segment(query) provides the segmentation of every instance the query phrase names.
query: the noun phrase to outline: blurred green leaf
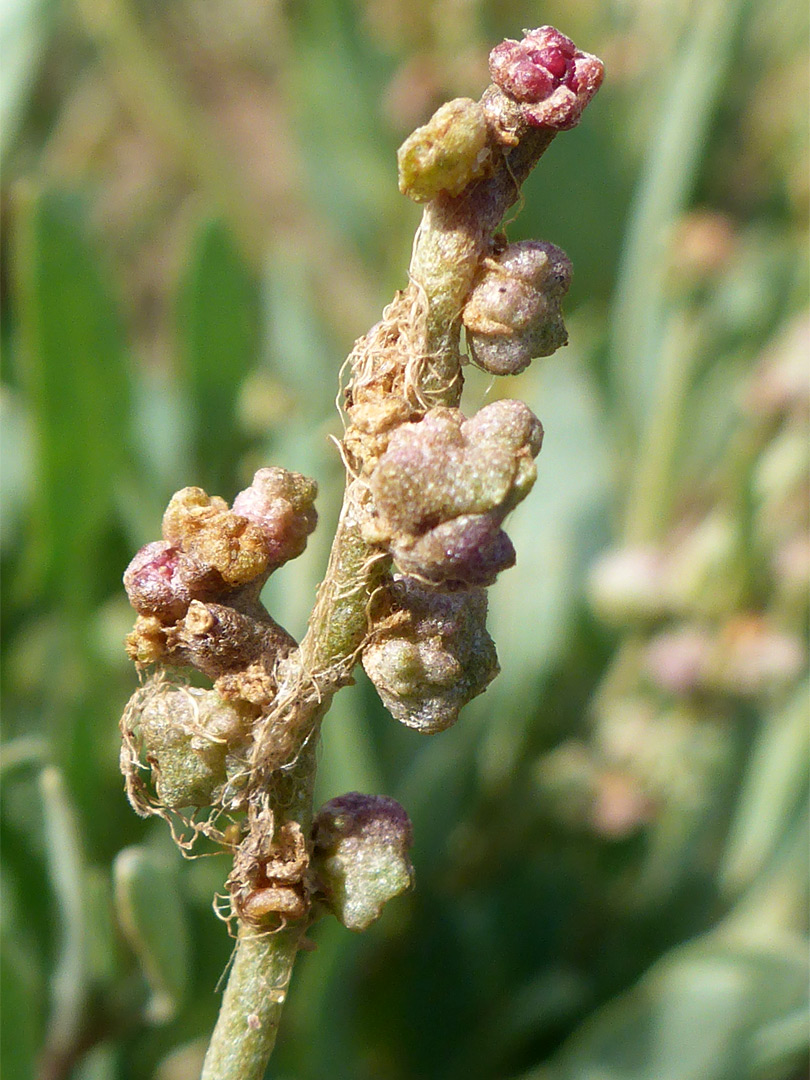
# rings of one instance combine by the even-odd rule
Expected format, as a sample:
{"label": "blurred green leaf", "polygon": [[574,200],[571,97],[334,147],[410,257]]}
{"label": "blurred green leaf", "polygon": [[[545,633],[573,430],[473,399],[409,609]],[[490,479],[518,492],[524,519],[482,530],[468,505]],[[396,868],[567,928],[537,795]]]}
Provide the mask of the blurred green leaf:
{"label": "blurred green leaf", "polygon": [[3,551],[10,548],[31,493],[31,454],[29,425],[25,410],[19,396],[8,387],[3,386],[0,390],[0,547]]}
{"label": "blurred green leaf", "polygon": [[[601,1010],[576,1033],[551,1065],[530,1076],[545,1080],[751,1080],[766,1076],[775,1063],[797,1052],[792,1023],[781,1028],[781,1047],[772,1045],[781,1025],[801,1011],[806,1019],[808,966],[804,951],[792,954],[778,949],[730,947],[709,936],[700,942],[679,948],[659,962],[637,986]],[[770,1061],[754,1052],[771,1036]]]}
{"label": "blurred green leaf", "polygon": [[480,771],[486,783],[498,783],[514,768],[534,713],[530,703],[543,679],[567,648],[575,612],[583,600],[587,566],[607,537],[606,512],[612,485],[610,443],[599,409],[598,397],[585,369],[567,350],[567,356],[550,358],[528,383],[528,400],[544,424],[544,444],[537,461],[538,477],[530,496],[510,517],[508,530],[519,556],[515,570],[505,573],[490,593],[489,628],[497,645],[502,671],[484,695],[470,709],[487,715],[486,732],[479,751]]}
{"label": "blurred green leaf", "polygon": [[39,781],[44,813],[44,828],[48,866],[58,914],[61,938],[57,960],[51,978],[52,999],[46,1040],[48,1056],[56,1060],[77,1044],[82,1027],[88,992],[88,931],[84,887],[86,873],[80,837],[80,827],[59,770],[50,765],[42,770]]}
{"label": "blurred green leaf", "polygon": [[188,984],[190,960],[185,910],[176,869],[165,856],[141,846],[133,846],[120,851],[113,864],[115,906],[121,927],[142,968],[152,994],[146,1013],[152,1022],[159,1024],[172,1019],[183,1001]]}
{"label": "blurred green leaf", "polygon": [[34,1080],[41,1028],[41,1004],[42,982],[41,973],[8,922],[7,913],[4,909],[0,934],[0,944],[3,960],[0,970],[0,994],[3,1004],[0,1014],[0,1056],[5,1074],[18,1080]]}
{"label": "blurred green leaf", "polygon": [[651,145],[630,213],[612,315],[612,340],[615,392],[630,429],[638,434],[657,421],[657,413],[650,414],[658,397],[662,371],[661,345],[665,336],[667,317],[666,278],[668,266],[668,249],[674,225],[696,185],[707,148],[707,136],[732,54],[733,38],[745,0],[708,0],[695,11],[674,61],[674,70],[658,84],[660,96],[659,116],[651,134]]}
{"label": "blurred green leaf", "polygon": [[[394,141],[386,134],[380,121],[380,101],[385,69],[381,57],[366,34],[361,33],[350,9],[339,0],[325,0],[307,6],[298,24],[296,63],[289,67],[299,143],[313,200],[321,206],[330,226],[347,234],[370,259],[383,254],[385,238],[378,226],[390,206],[398,200]],[[324,168],[324,161],[340,161],[340,168]]]}
{"label": "blurred green leaf", "polygon": [[719,875],[725,891],[735,894],[750,884],[773,856],[795,813],[807,804],[808,756],[810,747],[810,687],[805,682],[782,710],[763,719],[740,793],[737,812],[730,834]]}
{"label": "blurred green leaf", "polygon": [[96,259],[87,242],[85,220],[75,201],[58,191],[26,191],[18,202],[14,289],[19,323],[20,365],[30,407],[37,480],[32,531],[24,572],[25,584],[64,601],[73,610],[86,608],[97,594],[98,561],[91,555],[110,520],[118,474],[123,470],[128,448],[129,401],[127,372],[123,361],[121,332]]}
{"label": "blurred green leaf", "polygon": [[247,443],[237,424],[236,403],[240,388],[247,374],[257,364],[260,343],[259,294],[258,284],[226,227],[220,220],[204,221],[194,239],[183,278],[178,309],[178,333],[191,414],[191,434],[196,470],[195,482],[210,492],[228,495],[235,481],[239,459]]}
{"label": "blurred green leaf", "polygon": [[0,54],[4,58],[0,70],[0,151],[4,152],[14,135],[29,92],[38,70],[40,59],[52,26],[52,15],[55,5],[51,0],[3,0],[0,4]]}

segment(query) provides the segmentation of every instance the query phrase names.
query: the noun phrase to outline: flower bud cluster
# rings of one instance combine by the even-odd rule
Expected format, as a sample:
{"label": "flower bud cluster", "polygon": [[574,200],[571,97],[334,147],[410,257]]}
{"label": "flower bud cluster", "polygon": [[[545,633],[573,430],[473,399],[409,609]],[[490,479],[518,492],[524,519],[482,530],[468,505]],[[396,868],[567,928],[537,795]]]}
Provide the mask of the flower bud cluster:
{"label": "flower bud cluster", "polygon": [[436,407],[418,422],[402,424],[392,435],[368,482],[377,516],[369,529],[370,538],[387,546],[402,571],[430,583],[475,586],[490,585],[500,571],[514,564],[515,551],[501,526],[507,514],[529,493],[536,476],[534,460],[542,444],[542,425],[524,403],[503,399],[484,408],[468,421],[458,409]]}
{"label": "flower bud cluster", "polygon": [[124,584],[138,618],[126,644],[131,657],[140,665],[195,669],[214,682],[213,691],[193,690],[158,677],[150,683],[150,692],[136,691],[122,721],[124,748],[122,766],[133,803],[141,810],[150,803],[142,797],[141,761],[151,768],[157,806],[167,809],[209,806],[221,801],[227,781],[246,767],[252,724],[276,694],[276,665],[297,643],[271,618],[257,599],[261,586],[272,571],[302,552],[316,523],[314,481],[282,469],[268,468],[257,471],[251,485],[237,496],[230,510],[224,500],[191,486],[172,497],[162,521],[163,539],[146,545],[135,556],[124,574]]}
{"label": "flower bud cluster", "polygon": [[507,39],[492,50],[489,60],[490,72],[494,84],[521,105],[524,119],[533,126],[567,130],[577,125],[584,109],[600,86],[604,75],[604,66],[596,56],[578,50],[571,40],[551,26],[543,26],[528,32],[521,41]]}
{"label": "flower bud cluster", "polygon": [[238,750],[247,744],[255,712],[243,703],[224,701],[215,691],[174,684],[156,677],[134,694],[122,720],[123,743],[121,765],[131,791],[136,793],[135,803],[142,809],[149,803],[137,782],[139,749],[151,768],[157,801],[164,808],[208,807],[218,801],[231,772],[238,767]]}
{"label": "flower bud cluster", "polygon": [[317,486],[308,478],[277,468],[267,468],[257,471],[251,485],[237,496],[231,509],[220,497],[210,497],[201,488],[187,487],[173,496],[163,517],[163,540],[148,544],[137,553],[123,576],[130,602],[140,617],[128,641],[129,653],[140,665],[163,661],[176,666],[195,666],[211,678],[246,667],[256,656],[289,648],[295,642],[270,620],[256,598],[269,573],[302,552],[317,520],[313,504]]}
{"label": "flower bud cluster", "polygon": [[385,615],[375,620],[374,635],[362,654],[362,665],[391,715],[405,725],[429,734],[444,730],[455,722],[462,707],[484,690],[499,670],[495,646],[486,629],[487,598],[485,590],[477,588],[453,592],[443,591],[425,585],[411,577],[396,575],[387,590]]}
{"label": "flower bud cluster", "polygon": [[416,423],[404,423],[395,429],[368,480],[375,514],[366,527],[368,538],[387,547],[402,573],[391,576],[379,601],[371,633],[362,653],[363,666],[389,712],[400,722],[430,735],[454,724],[462,707],[483,691],[499,670],[495,648],[486,630],[486,586],[515,561],[514,549],[502,526],[505,517],[529,492],[536,476],[534,460],[542,445],[542,426],[524,403],[503,399],[483,408],[469,420],[456,408],[436,407]]}
{"label": "flower bud cluster", "polygon": [[526,241],[508,245],[499,255],[483,260],[478,280],[469,296],[462,315],[472,359],[478,366],[495,375],[516,374],[526,368],[532,359],[550,355],[567,342],[568,338],[561,311],[561,302],[568,290],[571,278],[571,262],[562,250],[551,244],[538,241]]}
{"label": "flower bud cluster", "polygon": [[430,201],[442,192],[455,197],[473,180],[485,175],[491,164],[491,151],[488,145],[488,131],[485,113],[481,104],[467,98],[459,98],[442,105],[427,124],[415,130],[398,150],[399,186],[401,192],[417,202]]}
{"label": "flower bud cluster", "polygon": [[310,858],[306,838],[297,821],[289,820],[277,825],[273,811],[266,809],[249,814],[250,828],[236,850],[233,869],[226,882],[226,888],[230,894],[233,914],[256,927],[272,931],[289,922],[301,919],[308,914],[310,903],[308,873]]}

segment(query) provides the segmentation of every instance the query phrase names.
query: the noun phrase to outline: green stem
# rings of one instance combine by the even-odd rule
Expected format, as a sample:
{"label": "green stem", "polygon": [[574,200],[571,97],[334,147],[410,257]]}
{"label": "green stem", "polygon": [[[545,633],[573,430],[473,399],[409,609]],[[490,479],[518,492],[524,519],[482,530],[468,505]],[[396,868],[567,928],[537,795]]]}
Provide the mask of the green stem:
{"label": "green stem", "polygon": [[204,1063],[201,1080],[261,1080],[275,1043],[278,1026],[295,957],[303,931],[302,924],[295,924],[273,934],[242,925],[219,1017]]}
{"label": "green stem", "polygon": [[436,404],[457,406],[461,395],[459,344],[461,311],[482,257],[489,253],[493,235],[509,209],[519,198],[521,185],[552,141],[556,132],[547,128],[524,128],[519,143],[502,157],[500,166],[491,176],[472,184],[458,197],[441,195],[427,203],[417,236],[409,272],[412,283],[424,293],[428,306],[424,350],[433,359],[422,390]]}

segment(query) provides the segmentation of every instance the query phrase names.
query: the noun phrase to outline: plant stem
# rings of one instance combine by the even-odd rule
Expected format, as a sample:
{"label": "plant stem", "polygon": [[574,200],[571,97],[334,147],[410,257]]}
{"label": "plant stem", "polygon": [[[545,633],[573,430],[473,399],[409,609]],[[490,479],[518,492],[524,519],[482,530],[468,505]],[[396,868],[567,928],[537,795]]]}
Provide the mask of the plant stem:
{"label": "plant stem", "polygon": [[223,998],[219,1018],[204,1063],[201,1080],[261,1080],[275,1043],[278,1026],[295,957],[303,931],[302,924],[294,924],[276,933],[261,932],[242,923],[232,966]]}

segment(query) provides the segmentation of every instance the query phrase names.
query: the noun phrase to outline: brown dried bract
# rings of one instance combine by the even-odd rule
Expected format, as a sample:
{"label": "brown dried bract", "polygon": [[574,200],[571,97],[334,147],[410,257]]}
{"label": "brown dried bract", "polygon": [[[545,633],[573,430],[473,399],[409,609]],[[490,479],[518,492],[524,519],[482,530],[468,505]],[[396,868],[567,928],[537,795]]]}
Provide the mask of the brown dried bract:
{"label": "brown dried bract", "polygon": [[268,808],[252,811],[249,820],[249,832],[236,851],[233,869],[226,883],[231,899],[233,914],[257,927],[272,930],[279,929],[288,922],[303,918],[310,908],[310,891],[307,879],[309,856],[306,840],[298,822],[289,819],[276,829],[273,812]]}

